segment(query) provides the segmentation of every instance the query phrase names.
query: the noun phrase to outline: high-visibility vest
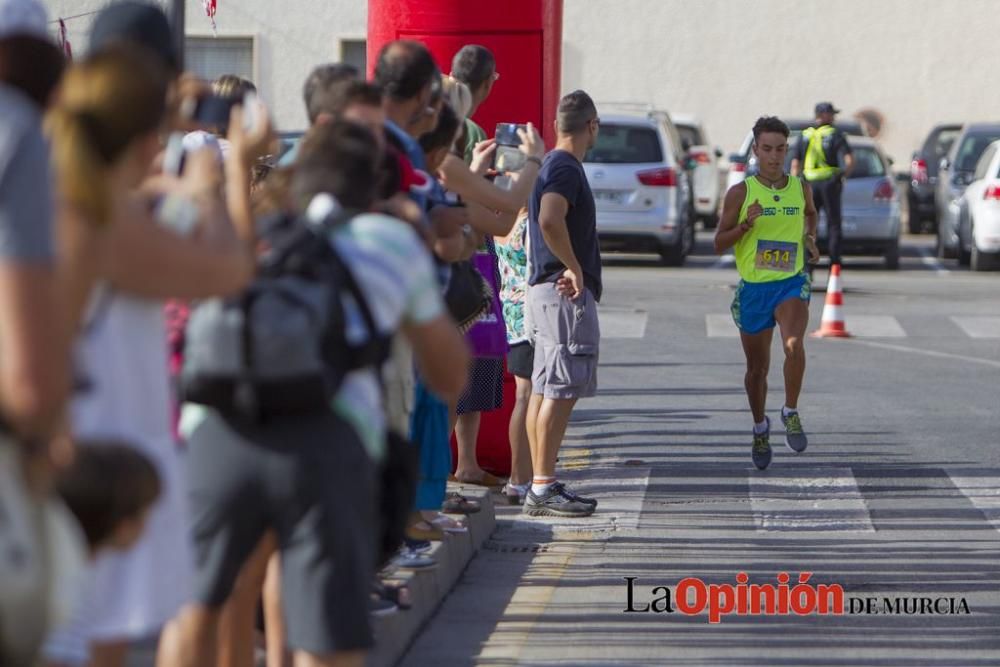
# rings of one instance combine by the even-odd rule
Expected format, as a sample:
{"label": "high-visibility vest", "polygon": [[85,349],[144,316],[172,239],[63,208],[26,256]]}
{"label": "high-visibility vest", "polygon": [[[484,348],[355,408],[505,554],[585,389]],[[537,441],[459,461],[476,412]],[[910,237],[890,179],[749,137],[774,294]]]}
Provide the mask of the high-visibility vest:
{"label": "high-visibility vest", "polygon": [[839,167],[830,165],[827,161],[825,152],[823,148],[823,142],[835,133],[836,129],[830,125],[824,125],[818,128],[809,128],[803,131],[802,140],[807,141],[803,170],[803,175],[807,181],[817,181],[829,179],[837,175],[842,171]]}

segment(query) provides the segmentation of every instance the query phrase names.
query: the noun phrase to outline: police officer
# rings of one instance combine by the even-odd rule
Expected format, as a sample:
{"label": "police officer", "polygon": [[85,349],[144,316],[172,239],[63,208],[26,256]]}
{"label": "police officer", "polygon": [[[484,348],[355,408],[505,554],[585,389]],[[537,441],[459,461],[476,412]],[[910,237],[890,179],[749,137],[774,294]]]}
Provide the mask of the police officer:
{"label": "police officer", "polygon": [[841,264],[842,216],[842,198],[843,182],[853,168],[853,156],[845,134],[833,125],[838,110],[829,102],[821,102],[815,106],[816,125],[803,131],[797,146],[795,156],[791,164],[791,173],[795,175],[801,174],[811,187],[816,209],[825,211],[827,223],[828,252],[831,264]]}

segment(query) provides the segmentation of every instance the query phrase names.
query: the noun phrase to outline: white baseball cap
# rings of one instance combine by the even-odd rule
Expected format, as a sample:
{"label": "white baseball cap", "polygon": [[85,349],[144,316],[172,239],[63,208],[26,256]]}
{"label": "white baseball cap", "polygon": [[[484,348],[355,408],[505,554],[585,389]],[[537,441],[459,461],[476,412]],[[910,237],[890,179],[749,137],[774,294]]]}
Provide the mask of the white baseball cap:
{"label": "white baseball cap", "polygon": [[0,39],[19,35],[36,37],[50,42],[51,38],[47,30],[48,16],[45,7],[35,0],[0,0]]}

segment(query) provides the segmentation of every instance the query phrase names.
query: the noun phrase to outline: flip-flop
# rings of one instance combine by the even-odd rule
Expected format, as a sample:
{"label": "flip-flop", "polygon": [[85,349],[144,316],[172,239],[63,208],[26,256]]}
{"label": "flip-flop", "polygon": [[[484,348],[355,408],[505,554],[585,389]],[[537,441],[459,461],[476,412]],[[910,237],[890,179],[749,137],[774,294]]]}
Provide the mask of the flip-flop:
{"label": "flip-flop", "polygon": [[453,514],[471,515],[481,511],[481,504],[458,493],[449,493],[442,506],[442,512]]}
{"label": "flip-flop", "polygon": [[429,523],[446,533],[457,533],[459,534],[468,532],[468,527],[444,515],[439,515],[439,516],[429,521]]}
{"label": "flip-flop", "polygon": [[480,486],[490,488],[501,487],[506,481],[490,473],[484,471],[483,476],[478,480],[471,481],[461,480],[453,475],[449,476],[448,481],[464,485]]}

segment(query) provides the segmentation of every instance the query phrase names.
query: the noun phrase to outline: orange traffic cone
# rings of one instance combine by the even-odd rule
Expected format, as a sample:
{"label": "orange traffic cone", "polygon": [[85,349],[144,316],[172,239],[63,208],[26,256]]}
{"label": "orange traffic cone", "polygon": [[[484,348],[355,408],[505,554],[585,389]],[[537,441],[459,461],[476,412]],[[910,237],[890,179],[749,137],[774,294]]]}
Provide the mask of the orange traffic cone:
{"label": "orange traffic cone", "polygon": [[842,338],[851,337],[851,334],[847,332],[842,311],[843,301],[842,289],[840,281],[840,264],[832,264],[826,295],[825,304],[821,319],[820,329],[812,333],[812,337],[835,337]]}

